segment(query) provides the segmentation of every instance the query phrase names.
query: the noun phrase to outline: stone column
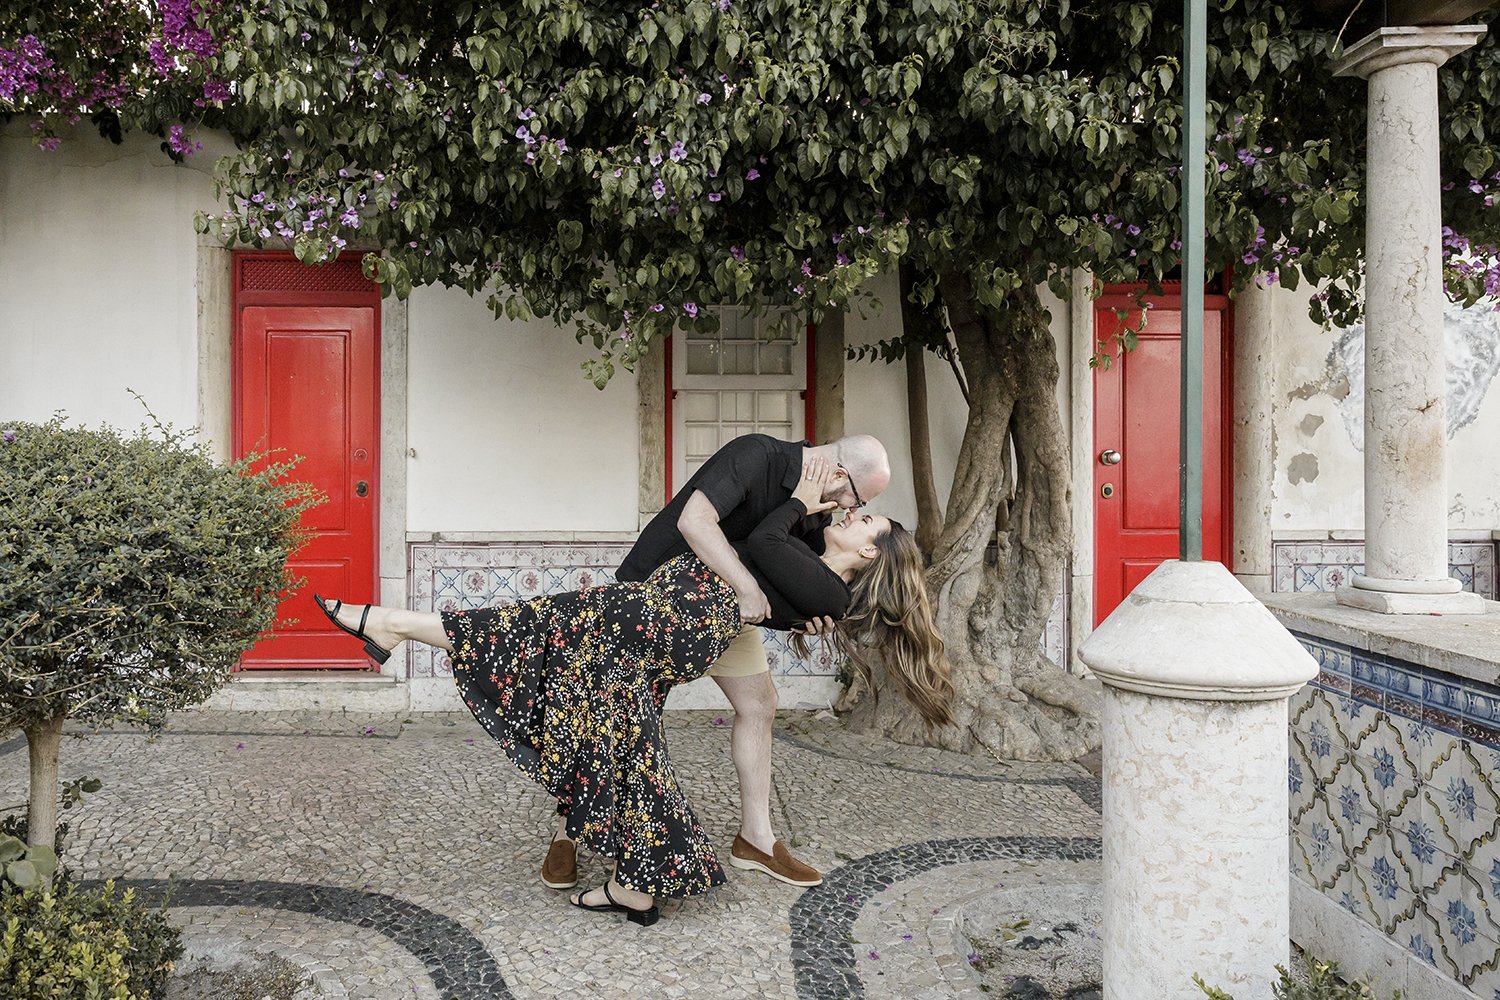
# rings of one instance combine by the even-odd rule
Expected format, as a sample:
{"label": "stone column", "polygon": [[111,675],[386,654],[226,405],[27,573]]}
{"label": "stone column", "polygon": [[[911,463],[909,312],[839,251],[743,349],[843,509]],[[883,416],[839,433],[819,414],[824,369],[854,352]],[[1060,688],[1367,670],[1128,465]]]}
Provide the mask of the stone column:
{"label": "stone column", "polygon": [[1483,26],[1385,27],[1353,44],[1334,68],[1337,75],[1356,75],[1368,80],[1367,229],[1365,284],[1365,573],[1337,593],[1339,603],[1384,613],[1482,613],[1485,605],[1479,595],[1461,593],[1458,582],[1448,577],[1445,359],[1444,354],[1437,69],[1448,57],[1473,45],[1486,30]]}
{"label": "stone column", "polygon": [[1193,975],[1241,1000],[1270,1000],[1275,964],[1287,964],[1289,951],[1287,700],[1318,671],[1312,657],[1220,563],[1168,561],[1146,578],[1082,646],[1081,658],[1106,687],[1103,710],[1103,963],[1105,1000],[1202,1000]]}
{"label": "stone column", "polygon": [[1272,360],[1275,355],[1275,291],[1256,282],[1246,287],[1236,298],[1233,338],[1233,407],[1232,430],[1233,506],[1233,570],[1238,580],[1254,593],[1270,593],[1272,582],[1272,487],[1275,464],[1275,437],[1272,424],[1275,383]]}

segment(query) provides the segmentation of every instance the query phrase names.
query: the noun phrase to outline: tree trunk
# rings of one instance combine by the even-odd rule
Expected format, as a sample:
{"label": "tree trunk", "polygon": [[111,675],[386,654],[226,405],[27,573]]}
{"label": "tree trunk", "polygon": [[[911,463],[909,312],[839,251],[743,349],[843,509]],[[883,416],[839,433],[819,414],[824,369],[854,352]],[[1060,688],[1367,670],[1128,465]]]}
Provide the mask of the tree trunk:
{"label": "tree trunk", "polygon": [[917,509],[916,541],[924,556],[930,560],[941,532],[943,517],[935,486],[931,455],[929,410],[925,366],[925,350],[929,344],[946,341],[946,332],[936,310],[924,310],[913,298],[913,289],[920,277],[912,263],[902,261],[898,271],[903,332],[907,345],[905,360],[912,477]]}
{"label": "tree trunk", "polygon": [[25,728],[30,764],[30,793],[28,815],[28,844],[56,848],[55,838],[58,815],[59,787],[59,752],[64,716],[57,717]]}
{"label": "tree trunk", "polygon": [[1032,287],[1012,292],[1003,309],[981,310],[964,275],[943,275],[940,285],[970,388],[970,411],[943,530],[933,554],[927,577],[955,685],[953,724],[928,733],[922,719],[876,675],[876,690],[886,696],[862,700],[851,713],[850,726],[902,740],[969,752],[982,748],[1004,759],[1059,760],[1074,758],[1099,746],[1098,685],[1066,674],[1044,657],[1040,641],[1063,575],[1069,550],[1071,493],[1069,447],[1056,402],[1059,368],[1044,309]]}
{"label": "tree trunk", "polygon": [[906,371],[908,415],[912,464],[912,476],[918,514],[914,538],[925,557],[931,558],[941,533],[943,515],[935,486],[930,443],[930,426],[924,350],[918,348],[907,352],[905,359]]}

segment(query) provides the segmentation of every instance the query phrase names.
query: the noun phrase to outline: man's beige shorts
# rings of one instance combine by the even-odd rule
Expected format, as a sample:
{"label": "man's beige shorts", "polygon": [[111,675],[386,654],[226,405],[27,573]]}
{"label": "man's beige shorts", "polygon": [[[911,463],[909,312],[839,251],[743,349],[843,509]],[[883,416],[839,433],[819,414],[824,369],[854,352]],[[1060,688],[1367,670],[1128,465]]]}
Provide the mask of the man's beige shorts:
{"label": "man's beige shorts", "polygon": [[761,627],[751,624],[746,624],[731,643],[724,653],[709,670],[708,675],[716,677],[741,677],[750,676],[769,671],[769,666],[764,646]]}

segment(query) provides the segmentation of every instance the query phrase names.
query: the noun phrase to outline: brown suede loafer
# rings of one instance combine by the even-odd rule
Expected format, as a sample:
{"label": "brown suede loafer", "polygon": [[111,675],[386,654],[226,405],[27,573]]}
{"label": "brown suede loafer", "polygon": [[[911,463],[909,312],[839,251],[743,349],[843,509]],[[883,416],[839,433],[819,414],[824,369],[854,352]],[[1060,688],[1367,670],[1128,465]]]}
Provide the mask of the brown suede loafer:
{"label": "brown suede loafer", "polygon": [[541,871],[543,885],[553,889],[572,889],[577,883],[577,850],[575,842],[559,838],[551,843]]}
{"label": "brown suede loafer", "polygon": [[794,858],[780,840],[773,844],[773,852],[769,855],[759,850],[741,837],[737,835],[733,843],[729,860],[731,866],[738,869],[761,871],[782,882],[799,887],[808,887],[822,884],[823,878],[818,871]]}

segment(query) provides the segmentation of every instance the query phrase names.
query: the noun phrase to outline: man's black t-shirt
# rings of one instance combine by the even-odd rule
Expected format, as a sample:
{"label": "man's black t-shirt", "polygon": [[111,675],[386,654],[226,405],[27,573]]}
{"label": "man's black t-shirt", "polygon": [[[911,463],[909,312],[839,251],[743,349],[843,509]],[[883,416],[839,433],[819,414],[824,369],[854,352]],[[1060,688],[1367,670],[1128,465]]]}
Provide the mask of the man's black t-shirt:
{"label": "man's black t-shirt", "polygon": [[[744,541],[773,512],[788,500],[800,479],[805,443],[783,441],[757,434],[736,438],[718,450],[674,496],[669,504],[650,521],[615,575],[619,581],[642,581],[669,559],[692,550],[677,527],[679,518],[692,492],[701,491],[719,514],[719,525],[730,542]],[[832,522],[827,513],[802,519],[790,534],[805,541],[817,554],[822,552],[822,529]]]}

